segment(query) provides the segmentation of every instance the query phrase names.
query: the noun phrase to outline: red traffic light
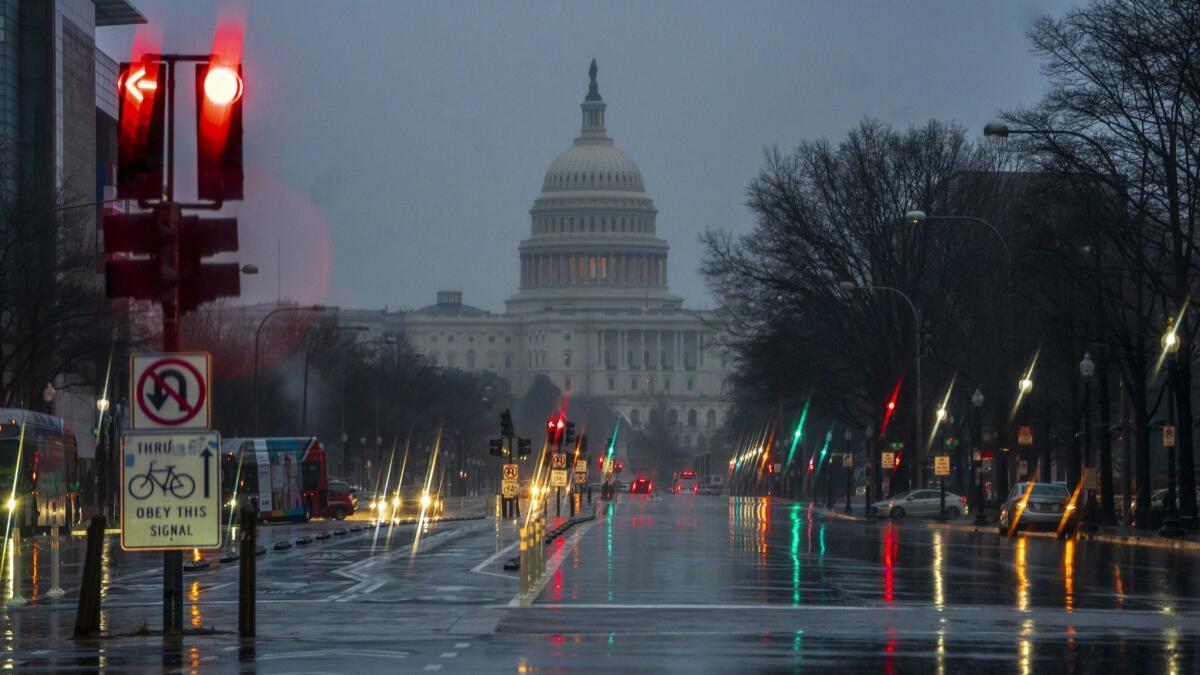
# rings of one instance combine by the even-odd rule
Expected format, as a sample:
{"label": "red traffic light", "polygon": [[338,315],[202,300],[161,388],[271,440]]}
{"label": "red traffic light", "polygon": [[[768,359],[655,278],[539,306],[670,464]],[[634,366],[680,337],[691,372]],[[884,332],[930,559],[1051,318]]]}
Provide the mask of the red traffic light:
{"label": "red traffic light", "polygon": [[236,70],[227,66],[213,66],[208,69],[203,81],[203,90],[206,98],[210,103],[223,106],[230,104],[241,98],[243,87],[242,79]]}
{"label": "red traffic light", "polygon": [[162,197],[164,170],[166,96],[159,95],[159,76],[162,71],[161,62],[146,61],[133,63],[121,63],[118,81],[118,93],[120,100],[118,115],[117,197],[124,199],[153,200]]}
{"label": "red traffic light", "polygon": [[138,104],[145,100],[147,93],[157,91],[158,87],[156,67],[153,73],[149,72],[146,64],[133,64],[129,69],[122,73],[118,80],[118,90],[126,97]]}

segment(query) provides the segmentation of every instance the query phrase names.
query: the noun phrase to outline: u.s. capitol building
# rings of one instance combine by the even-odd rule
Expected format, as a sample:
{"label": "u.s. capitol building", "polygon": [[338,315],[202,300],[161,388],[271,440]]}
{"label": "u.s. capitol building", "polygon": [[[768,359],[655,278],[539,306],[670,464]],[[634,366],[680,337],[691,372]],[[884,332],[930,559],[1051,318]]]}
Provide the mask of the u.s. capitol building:
{"label": "u.s. capitol building", "polygon": [[723,389],[732,364],[717,340],[724,315],[718,311],[689,310],[667,287],[668,243],[656,235],[656,211],[637,165],[606,135],[604,103],[598,89],[594,60],[589,90],[582,104],[582,129],[572,146],[551,163],[531,211],[531,234],[520,243],[520,289],[506,301],[507,311],[499,315],[464,304],[461,291],[439,291],[434,305],[406,312],[340,310],[340,322],[367,325],[374,331],[402,333],[434,364],[472,371],[490,370],[508,379],[516,396],[523,395],[537,375],[545,375],[566,394],[601,399],[630,425],[639,426],[663,409],[681,448],[704,449],[729,408]]}

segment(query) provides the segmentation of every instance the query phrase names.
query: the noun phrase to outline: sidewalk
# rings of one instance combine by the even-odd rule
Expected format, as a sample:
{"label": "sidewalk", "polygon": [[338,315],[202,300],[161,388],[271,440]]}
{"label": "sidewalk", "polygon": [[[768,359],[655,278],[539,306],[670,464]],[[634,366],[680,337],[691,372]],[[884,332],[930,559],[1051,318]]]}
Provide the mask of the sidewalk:
{"label": "sidewalk", "polygon": [[[1159,536],[1155,530],[1140,530],[1127,526],[1100,527],[1094,534],[1077,530],[1073,537],[1079,541],[1091,541],[1122,545],[1190,551],[1200,551],[1200,535],[1192,534],[1178,538],[1170,538]],[[928,521],[924,523],[926,527],[981,533],[997,533],[997,526],[995,517],[989,514],[988,524],[980,526],[974,524],[970,516],[957,522]],[[863,508],[860,504],[854,508],[854,513],[848,515],[839,507],[835,507],[831,510],[821,505],[814,505],[818,511],[828,517],[839,520],[866,522],[877,520],[881,522],[891,522],[886,518],[869,518],[863,515]],[[1029,530],[1021,530],[1021,534],[1025,536],[1057,539],[1056,533],[1051,531]]]}

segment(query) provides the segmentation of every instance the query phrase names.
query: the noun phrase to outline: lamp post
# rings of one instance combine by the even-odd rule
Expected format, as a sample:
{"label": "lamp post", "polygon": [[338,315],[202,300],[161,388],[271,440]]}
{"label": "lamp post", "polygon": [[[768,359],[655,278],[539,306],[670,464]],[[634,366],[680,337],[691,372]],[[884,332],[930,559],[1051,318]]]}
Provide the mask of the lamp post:
{"label": "lamp post", "polygon": [[[844,433],[845,447],[845,453],[843,457],[843,462],[846,478],[845,503],[844,512],[848,514],[852,513],[852,508],[851,501],[853,490],[853,482],[852,478],[854,469],[850,443],[853,435],[851,430],[847,428]],[[850,463],[846,465],[845,461],[846,457],[850,458]]]}
{"label": "lamp post", "polygon": [[[307,435],[307,414],[309,361],[313,351],[311,343],[305,350],[305,357],[303,375],[303,386],[301,422],[301,436]],[[364,332],[369,330],[368,326],[360,325],[352,326],[336,326],[332,329],[336,331],[342,330]]]}
{"label": "lamp post", "polygon": [[279,307],[266,314],[257,327],[255,333],[255,341],[253,359],[253,377],[254,435],[259,436],[259,362],[258,358],[260,341],[262,329],[270,318],[278,313],[306,311],[311,312],[320,312],[326,309],[323,305],[314,305],[310,306]]}
{"label": "lamp post", "polygon": [[[1174,432],[1176,424],[1176,411],[1174,389],[1177,367],[1177,355],[1179,347],[1179,339],[1173,323],[1169,331],[1162,336],[1161,343],[1168,366],[1167,391],[1167,424],[1172,430],[1172,443],[1166,448],[1168,473],[1168,483],[1165,501],[1165,515],[1159,534],[1165,537],[1182,537],[1184,533],[1180,526],[1180,521],[1176,498],[1176,453],[1178,445],[1174,441]],[[1143,503],[1139,499],[1138,510],[1151,509],[1152,503]],[[1164,446],[1167,437],[1164,432]]]}
{"label": "lamp post", "polygon": [[914,325],[915,376],[914,385],[915,409],[914,414],[917,464],[921,473],[918,480],[923,488],[925,481],[924,462],[922,445],[923,433],[923,414],[921,380],[921,329],[920,312],[909,296],[895,287],[875,285],[862,285],[849,281],[839,282],[839,287],[844,291],[853,291],[857,290],[890,292],[899,296],[906,302],[912,313]]}
{"label": "lamp post", "polygon": [[[1096,480],[1096,463],[1092,453],[1090,436],[1091,422],[1091,407],[1090,398],[1091,382],[1095,375],[1096,366],[1089,353],[1085,353],[1079,365],[1079,373],[1083,383],[1083,415],[1084,419],[1083,440],[1083,457],[1084,469],[1081,476],[1086,475],[1089,467],[1092,472],[1092,478],[1091,485],[1086,485],[1088,495],[1085,510],[1085,529],[1094,532],[1098,525],[1097,521]],[[1106,499],[1112,498],[1106,495]]]}
{"label": "lamp post", "polygon": [[864,515],[871,516],[872,498],[878,499],[876,486],[881,478],[875,453],[874,431],[873,425],[869,424],[864,428],[864,436],[866,445],[865,452],[865,466],[867,471],[864,494]]}
{"label": "lamp post", "polygon": [[[1030,373],[1026,372],[1018,382],[1018,389],[1020,397],[1021,409],[1021,419],[1023,426],[1031,426],[1029,423],[1029,408],[1032,406],[1028,399],[1031,395],[1033,388],[1033,382]],[[1024,478],[1027,479],[1037,471],[1031,472],[1029,465],[1029,459],[1032,457],[1035,470],[1037,465],[1037,458],[1033,453],[1033,446],[1031,443],[1029,453],[1024,452],[1020,453],[1025,456],[1026,466],[1026,474]],[[1022,477],[1018,475],[1018,480]]]}
{"label": "lamp post", "polygon": [[976,512],[975,517],[975,524],[983,526],[987,523],[985,511],[984,478],[982,455],[982,408],[986,399],[978,387],[973,394],[971,400],[974,422],[973,434],[975,445],[975,450],[972,456],[976,474],[975,489],[976,496],[975,503]]}

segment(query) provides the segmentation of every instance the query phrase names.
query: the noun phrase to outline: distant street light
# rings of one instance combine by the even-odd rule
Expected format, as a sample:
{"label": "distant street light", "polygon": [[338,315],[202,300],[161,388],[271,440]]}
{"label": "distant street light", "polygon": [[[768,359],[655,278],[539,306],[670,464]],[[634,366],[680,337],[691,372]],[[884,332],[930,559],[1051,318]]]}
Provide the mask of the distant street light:
{"label": "distant street light", "polygon": [[1019,389],[1022,394],[1027,394],[1032,391],[1033,386],[1033,382],[1031,378],[1026,374],[1019,382]]}
{"label": "distant street light", "polygon": [[[1180,537],[1185,534],[1180,525],[1176,488],[1178,443],[1173,441],[1168,446],[1166,432],[1162,444],[1167,447],[1168,481],[1165,503],[1165,514],[1159,534],[1165,537]],[[1175,386],[1177,374],[1179,339],[1176,333],[1176,323],[1172,321],[1169,329],[1163,336],[1161,340],[1168,366],[1167,391],[1167,425],[1174,430],[1176,423]],[[1149,500],[1138,499],[1138,510],[1149,512],[1153,505]],[[1148,492],[1148,490],[1139,490],[1139,492]]]}
{"label": "distant street light", "polygon": [[935,415],[938,422],[944,422],[948,415],[948,411],[943,407],[939,407],[936,411]]}
{"label": "distant street light", "polygon": [[972,457],[977,473],[975,506],[976,510],[975,525],[986,525],[984,481],[982,446],[982,410],[985,400],[982,390],[977,388],[971,397],[974,424],[973,432],[976,449]]}
{"label": "distant street light", "polygon": [[296,312],[300,311],[319,312],[325,311],[326,307],[318,304],[310,306],[292,306],[278,307],[267,314],[260,322],[256,329],[253,359],[253,374],[254,428],[254,435],[259,436],[259,363],[258,359],[259,345],[262,329],[270,318],[276,314],[283,312]]}
{"label": "distant street light", "polygon": [[[850,281],[842,281],[837,285],[844,291],[883,291],[895,294],[902,298],[907,304],[912,312],[914,324],[915,370],[915,382],[914,386],[915,400],[915,439],[919,439],[915,444],[918,456],[916,466],[918,467],[920,484],[924,488],[925,476],[920,439],[923,439],[923,413],[921,381],[921,325],[920,312],[909,296],[899,289],[890,286],[868,285],[860,285]],[[893,403],[889,402],[889,409]]]}
{"label": "distant street light", "polygon": [[106,398],[100,398],[96,400],[96,405],[98,412],[102,414],[108,411],[110,405],[110,401]]}

